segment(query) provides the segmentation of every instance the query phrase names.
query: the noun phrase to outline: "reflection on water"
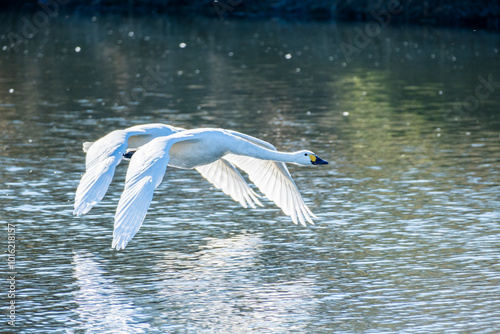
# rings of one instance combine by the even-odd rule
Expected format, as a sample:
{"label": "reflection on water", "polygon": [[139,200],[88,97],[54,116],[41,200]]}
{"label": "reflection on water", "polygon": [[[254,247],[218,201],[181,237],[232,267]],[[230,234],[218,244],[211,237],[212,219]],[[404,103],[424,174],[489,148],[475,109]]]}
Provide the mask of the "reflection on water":
{"label": "reflection on water", "polygon": [[[262,239],[256,235],[243,234],[225,239],[207,237],[200,249],[191,254],[167,251],[158,253],[157,261],[154,266],[157,273],[154,280],[139,283],[144,285],[151,284],[151,295],[130,297],[127,290],[135,288],[132,282],[118,282],[111,278],[97,261],[101,260],[99,255],[83,252],[75,252],[73,260],[75,282],[78,287],[74,293],[77,306],[75,310],[77,315],[72,321],[76,329],[83,329],[87,332],[106,332],[141,333],[153,330],[144,320],[150,321],[151,309],[162,316],[155,321],[155,326],[163,332],[188,329],[193,332],[199,332],[205,330],[228,333],[258,331],[286,332],[292,330],[305,331],[312,313],[316,307],[313,296],[314,281],[306,277],[300,279],[283,282],[269,282],[262,274],[258,260]],[[152,299],[156,305],[145,308],[142,303],[150,304]],[[193,292],[197,293],[196,298],[192,298]]]}
{"label": "reflection on water", "polygon": [[[160,297],[168,307],[166,320],[177,323],[165,329],[176,329],[191,328],[196,333],[205,328],[215,332],[234,333],[273,331],[271,332],[287,332],[291,330],[305,331],[311,313],[316,305],[311,301],[314,282],[307,278],[277,283],[271,283],[262,278],[258,263],[259,249],[263,241],[259,236],[240,235],[226,239],[207,238],[206,243],[199,251],[189,257],[176,253],[164,253],[164,260],[157,265],[164,271],[160,276]],[[192,292],[196,290],[197,298],[191,299]]]}
{"label": "reflection on water", "polygon": [[[229,21],[156,17],[72,16],[54,18],[16,52],[7,48],[8,35],[0,35],[0,160],[2,224],[16,223],[16,297],[18,330],[25,333],[47,330],[63,332],[197,332],[342,333],[378,332],[407,333],[494,333],[500,331],[500,250],[500,168],[498,34],[474,31],[388,26],[348,62],[340,43],[353,43],[356,26],[347,24],[285,23],[264,21]],[[150,122],[163,122],[186,128],[206,126],[230,128],[270,141],[282,150],[311,149],[332,163],[325,168],[289,168],[304,198],[319,218],[313,228],[296,227],[271,204],[254,210],[243,209],[192,171],[170,170],[156,193],[143,227],[124,252],[111,251],[113,216],[123,185],[127,162],[117,167],[116,177],[103,201],[84,217],[72,217],[72,199],[85,165],[81,142],[94,140],[112,130]],[[2,15],[3,31],[17,31],[23,15]],[[7,250],[7,239],[1,239],[0,246]]]}
{"label": "reflection on water", "polygon": [[74,254],[73,264],[74,266],[76,283],[79,289],[75,291],[75,302],[79,305],[76,309],[77,317],[74,321],[77,325],[77,329],[85,329],[85,333],[101,333],[105,332],[114,333],[146,333],[150,326],[140,322],[141,317],[144,318],[139,309],[134,305],[133,301],[123,297],[124,293],[114,282],[106,277],[106,273],[96,261],[99,257],[90,253],[79,252]]}

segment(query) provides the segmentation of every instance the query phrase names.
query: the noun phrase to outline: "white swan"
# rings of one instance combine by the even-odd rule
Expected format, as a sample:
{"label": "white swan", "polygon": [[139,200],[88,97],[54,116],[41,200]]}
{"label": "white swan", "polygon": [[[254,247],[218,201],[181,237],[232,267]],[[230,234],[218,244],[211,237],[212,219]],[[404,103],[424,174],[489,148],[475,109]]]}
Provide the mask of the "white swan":
{"label": "white swan", "polygon": [[127,149],[131,149],[138,148],[155,138],[161,136],[167,136],[176,132],[182,131],[185,129],[177,128],[163,124],[145,124],[131,127],[123,130],[116,130],[101,138],[93,143],[89,142],[83,143],[83,150],[87,153],[86,158],[86,172],[83,176],[78,186],[75,197],[74,210],[72,214],[79,215],[87,213],[91,208],[102,200],[110,184],[115,171],[116,166],[120,163]]}
{"label": "white swan", "polygon": [[[218,129],[205,129],[186,130],[170,127],[172,133],[152,139],[153,133],[143,141],[149,141],[133,153],[126,176],[125,187],[116,211],[112,246],[118,250],[124,248],[141,226],[153,197],[153,192],[161,182],[168,166],[184,169],[196,169],[217,188],[221,189],[244,207],[257,205],[262,206],[258,198],[235,167],[235,165],[249,174],[250,178],[263,193],[280,207],[286,215],[291,217],[293,222],[305,225],[306,221],[312,224],[315,216],[304,202],[284,162],[306,166],[329,163],[317,157],[312,151],[301,151],[290,153],[279,152],[271,144],[256,138],[235,131]],[[99,177],[113,172],[92,173],[87,177],[89,181],[83,182],[89,172],[88,168],[80,183],[93,185],[88,187],[83,187],[81,192],[77,194],[75,201],[75,214],[86,212],[101,199],[105,192],[94,190],[104,180],[106,190],[109,184],[107,177]],[[87,188],[98,195],[89,196],[94,201],[78,205],[86,210],[77,210],[77,199],[85,198]],[[105,147],[105,136],[92,145],[90,149],[99,142]],[[103,168],[94,168],[101,172]],[[95,173],[98,179],[92,179]],[[120,159],[112,154],[115,160]],[[122,147],[126,146],[122,139]]]}

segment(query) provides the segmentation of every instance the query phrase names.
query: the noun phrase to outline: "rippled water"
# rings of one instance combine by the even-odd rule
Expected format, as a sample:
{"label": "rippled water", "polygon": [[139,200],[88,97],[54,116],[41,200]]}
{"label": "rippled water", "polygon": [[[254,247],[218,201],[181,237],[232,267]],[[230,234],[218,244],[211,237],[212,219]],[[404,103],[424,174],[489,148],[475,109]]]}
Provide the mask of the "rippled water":
{"label": "rippled water", "polygon": [[[15,300],[16,332],[115,333],[494,333],[500,331],[500,166],[500,109],[499,35],[487,32],[394,26],[386,27],[348,59],[342,51],[346,44],[355,45],[357,29],[365,24],[317,24],[207,19],[175,19],[163,17],[68,16],[53,18],[16,49],[9,49],[8,33],[1,36],[0,60],[0,153],[2,245],[2,329],[11,330],[7,307]],[[272,204],[253,210],[244,209],[206,182],[195,172],[170,169],[156,194],[143,227],[123,252],[110,249],[114,211],[123,186],[126,162],[118,167],[115,179],[102,203],[82,218],[71,215],[74,192],[85,165],[81,142],[94,140],[112,130],[150,122],[161,122],[188,128],[204,126],[230,128],[268,140],[283,150],[310,149],[332,163],[314,168],[289,167],[307,203],[319,218],[313,227],[297,227]],[[2,30],[22,34],[24,14],[2,14]],[[15,268],[7,267],[7,224],[15,224]],[[7,297],[11,272],[15,272],[15,298]]]}

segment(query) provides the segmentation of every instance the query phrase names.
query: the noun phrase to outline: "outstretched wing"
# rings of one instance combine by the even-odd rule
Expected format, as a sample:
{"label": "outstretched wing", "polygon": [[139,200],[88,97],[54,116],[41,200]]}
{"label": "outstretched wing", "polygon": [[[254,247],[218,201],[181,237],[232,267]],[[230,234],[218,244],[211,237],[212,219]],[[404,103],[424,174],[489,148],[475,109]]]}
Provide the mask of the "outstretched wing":
{"label": "outstretched wing", "polygon": [[127,244],[137,232],[142,224],[152,200],[154,190],[158,187],[162,180],[170,160],[169,152],[173,144],[182,141],[187,141],[195,139],[192,134],[185,134],[182,132],[166,136],[158,137],[138,149],[134,154],[131,159],[127,173],[124,190],[122,194],[116,211],[112,246],[118,250],[125,248]]}
{"label": "outstretched wing", "polygon": [[122,159],[122,155],[125,151],[127,147],[127,132],[123,130],[116,130],[98,140],[89,147],[84,145],[84,149],[87,148],[86,165],[86,171],[79,183],[76,193],[73,214],[78,215],[85,214],[96,204],[101,201],[105,194],[113,177],[116,167]]}
{"label": "outstretched wing", "polygon": [[78,215],[87,213],[91,208],[102,200],[112,180],[116,167],[121,161],[128,146],[135,148],[139,147],[159,136],[166,136],[184,130],[164,124],[153,123],[138,125],[122,130],[116,130],[101,138],[94,143],[87,142],[83,144],[83,150],[87,153],[86,158],[86,172],[83,176],[77,189],[75,199],[74,209],[73,214]]}
{"label": "outstretched wing", "polygon": [[223,159],[220,159],[212,163],[196,168],[197,171],[217,188],[222,190],[225,194],[230,196],[234,200],[240,203],[245,209],[248,206],[254,208],[262,205],[258,198],[259,196],[252,190],[238,171],[230,162]]}
{"label": "outstretched wing", "polygon": [[[296,224],[299,222],[305,226],[307,222],[314,224],[311,218],[317,218],[304,202],[300,193],[287,168],[283,162],[278,162],[258,159],[241,155],[227,154],[224,158],[246,172],[249,176],[251,181],[271,200],[282,209],[285,214],[291,217],[292,221]],[[272,150],[277,150],[274,146],[262,140],[234,131],[228,131],[232,134],[262,147]]]}
{"label": "outstretched wing", "polygon": [[112,247],[116,247],[117,250],[124,248],[137,232],[142,224],[153,197],[153,193],[156,188],[161,182],[166,171],[169,160],[169,150],[171,145],[168,141],[168,137],[161,137],[155,139],[138,149],[132,157],[129,166],[126,177],[125,187],[120,199],[115,216],[114,229]]}

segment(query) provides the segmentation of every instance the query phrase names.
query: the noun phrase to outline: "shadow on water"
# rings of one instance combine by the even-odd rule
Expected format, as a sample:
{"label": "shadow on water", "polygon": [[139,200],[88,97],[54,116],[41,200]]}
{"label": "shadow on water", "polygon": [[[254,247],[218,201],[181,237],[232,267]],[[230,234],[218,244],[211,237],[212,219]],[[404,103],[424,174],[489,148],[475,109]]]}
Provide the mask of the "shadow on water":
{"label": "shadow on water", "polygon": [[[214,19],[175,19],[164,17],[69,16],[53,18],[17,49],[9,48],[8,33],[0,37],[0,160],[2,224],[16,224],[16,323],[23,333],[44,331],[89,332],[101,327],[103,332],[240,332],[355,333],[372,331],[401,333],[496,332],[500,328],[499,247],[500,74],[497,69],[499,36],[489,32],[388,26],[347,58],[341,43],[356,45],[356,31],[365,25],[304,23],[288,24],[271,21],[221,21]],[[312,228],[297,227],[268,201],[263,209],[245,210],[209,185],[195,172],[170,169],[156,193],[142,229],[123,252],[110,250],[114,211],[123,187],[127,163],[120,165],[105,200],[84,217],[72,217],[72,199],[85,162],[80,143],[93,140],[115,129],[150,122],[163,122],[186,128],[205,127],[231,128],[270,141],[282,150],[311,149],[332,163],[324,168],[289,168],[308,205],[320,217]],[[2,31],[22,33],[22,16],[2,14]],[[1,239],[1,248],[7,249],[7,239]]]}

